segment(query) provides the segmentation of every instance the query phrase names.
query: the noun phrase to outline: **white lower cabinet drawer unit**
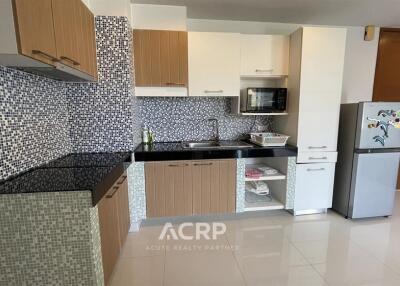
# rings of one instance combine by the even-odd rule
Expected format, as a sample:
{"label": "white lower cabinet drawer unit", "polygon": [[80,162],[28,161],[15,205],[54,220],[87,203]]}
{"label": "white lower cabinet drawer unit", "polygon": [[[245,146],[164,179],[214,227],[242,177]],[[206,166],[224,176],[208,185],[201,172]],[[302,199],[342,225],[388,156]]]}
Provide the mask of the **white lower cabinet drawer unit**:
{"label": "white lower cabinet drawer unit", "polygon": [[297,158],[297,163],[336,163],[337,161],[337,152],[299,152]]}
{"label": "white lower cabinet drawer unit", "polygon": [[294,214],[298,215],[316,212],[317,213],[332,207],[332,202],[335,167],[335,163],[316,163],[314,164],[297,164],[296,169],[296,192],[294,206]]}

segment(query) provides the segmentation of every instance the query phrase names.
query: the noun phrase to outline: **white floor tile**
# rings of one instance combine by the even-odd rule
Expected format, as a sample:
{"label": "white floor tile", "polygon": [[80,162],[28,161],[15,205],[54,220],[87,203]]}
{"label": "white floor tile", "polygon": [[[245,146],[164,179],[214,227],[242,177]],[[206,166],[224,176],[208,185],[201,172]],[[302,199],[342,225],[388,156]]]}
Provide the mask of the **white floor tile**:
{"label": "white floor tile", "polygon": [[164,268],[164,264],[165,256],[148,256],[150,257],[130,258],[121,258],[118,263],[111,279],[110,286],[163,286]]}
{"label": "white floor tile", "polygon": [[167,286],[245,286],[244,281],[235,259],[231,252],[206,252],[202,253],[196,252],[195,253],[179,254],[171,254],[166,256],[165,275],[164,285]]}

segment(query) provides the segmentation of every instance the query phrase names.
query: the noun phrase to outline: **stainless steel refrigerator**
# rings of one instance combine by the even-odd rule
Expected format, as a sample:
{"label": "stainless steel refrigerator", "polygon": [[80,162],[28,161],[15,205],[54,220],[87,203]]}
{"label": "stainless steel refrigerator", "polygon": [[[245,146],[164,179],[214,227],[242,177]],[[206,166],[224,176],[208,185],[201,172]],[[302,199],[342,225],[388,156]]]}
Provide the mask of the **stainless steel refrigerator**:
{"label": "stainless steel refrigerator", "polygon": [[338,161],[336,167],[333,201],[333,209],[347,218],[360,218],[384,216],[390,216],[393,210],[400,157],[400,102],[364,102],[353,104],[341,104],[338,149]]}

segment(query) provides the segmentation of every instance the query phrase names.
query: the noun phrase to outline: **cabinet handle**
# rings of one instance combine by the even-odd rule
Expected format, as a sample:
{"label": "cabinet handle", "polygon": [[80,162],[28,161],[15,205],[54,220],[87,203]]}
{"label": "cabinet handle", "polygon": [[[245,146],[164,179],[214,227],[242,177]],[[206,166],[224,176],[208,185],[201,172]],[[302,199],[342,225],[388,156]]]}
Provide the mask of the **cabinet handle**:
{"label": "cabinet handle", "polygon": [[256,69],[255,72],[271,72],[275,69]]}
{"label": "cabinet handle", "polygon": [[194,163],[194,166],[210,166],[214,164],[211,162],[209,163]]}
{"label": "cabinet handle", "polygon": [[171,86],[169,85],[176,86],[186,86],[186,84],[184,83],[179,83],[171,82],[167,82],[166,85],[167,85]]}
{"label": "cabinet handle", "polygon": [[309,146],[308,149],[325,149],[328,147],[326,146]]}
{"label": "cabinet handle", "polygon": [[44,56],[48,58],[54,62],[58,62],[59,61],[58,59],[54,57],[49,54],[39,50],[32,50],[32,54],[37,55],[39,54],[40,55]]}
{"label": "cabinet handle", "polygon": [[118,190],[120,188],[117,186],[115,187],[113,187],[113,192],[110,194],[106,195],[106,198],[112,198]]}
{"label": "cabinet handle", "polygon": [[204,90],[204,93],[222,93],[225,91],[221,90]]}
{"label": "cabinet handle", "polygon": [[167,166],[172,167],[184,167],[189,165],[187,164],[170,164]]}
{"label": "cabinet handle", "polygon": [[68,57],[64,56],[60,56],[60,59],[63,60],[71,62],[72,64],[78,66],[76,65],[80,65],[80,63]]}
{"label": "cabinet handle", "polygon": [[326,168],[312,169],[309,168],[306,170],[310,172],[315,171],[324,171],[325,169]]}
{"label": "cabinet handle", "polygon": [[309,160],[325,160],[329,159],[325,156],[326,157],[309,157]]}
{"label": "cabinet handle", "polygon": [[120,182],[118,182],[116,183],[120,185],[121,184],[126,180],[127,176],[123,176]]}

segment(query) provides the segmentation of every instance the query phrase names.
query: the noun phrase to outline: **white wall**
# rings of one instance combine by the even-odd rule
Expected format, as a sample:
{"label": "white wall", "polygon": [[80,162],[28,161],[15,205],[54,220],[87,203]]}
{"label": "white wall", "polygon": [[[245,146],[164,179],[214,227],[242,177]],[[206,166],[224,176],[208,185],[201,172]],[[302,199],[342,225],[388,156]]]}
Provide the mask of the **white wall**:
{"label": "white wall", "polygon": [[297,24],[276,23],[264,22],[236,21],[218,20],[192,19],[187,19],[187,27],[189,31],[193,31],[226,32],[233,32],[245,34],[266,34],[289,35],[297,29],[303,25]]}
{"label": "white wall", "polygon": [[127,17],[130,22],[131,22],[131,4],[130,0],[84,0],[84,1],[89,7],[95,16],[122,16]]}
{"label": "white wall", "polygon": [[373,41],[364,41],[364,27],[349,27],[347,34],[346,48],[344,72],[342,96],[342,103],[353,103],[363,101],[372,101],[374,79],[379,37],[379,28],[376,29],[375,33],[375,37]]}
{"label": "white wall", "polygon": [[164,30],[185,31],[187,30],[186,25],[187,16],[186,13],[186,7],[182,6],[153,5],[142,4],[131,4],[132,24],[133,29],[141,29]]}

